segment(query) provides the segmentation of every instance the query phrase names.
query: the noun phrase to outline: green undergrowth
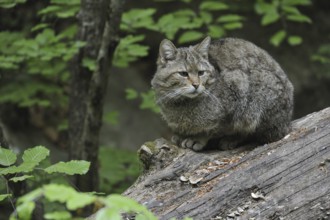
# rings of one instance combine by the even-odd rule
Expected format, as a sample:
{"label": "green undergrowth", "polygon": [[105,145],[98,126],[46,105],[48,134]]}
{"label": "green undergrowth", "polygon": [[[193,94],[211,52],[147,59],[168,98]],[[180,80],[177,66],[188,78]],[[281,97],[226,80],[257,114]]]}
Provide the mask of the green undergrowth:
{"label": "green undergrowth", "polygon": [[136,151],[132,151],[128,150],[111,147],[101,147],[99,155],[100,165],[100,191],[108,193],[121,193],[131,185],[132,185],[140,173],[141,167],[138,160]]}
{"label": "green undergrowth", "polygon": [[[86,208],[94,210],[96,220],[108,220],[106,219],[118,220],[122,219],[122,213],[134,214],[138,220],[156,220],[157,218],[144,206],[129,198],[113,193],[116,192],[121,192],[133,182],[138,174],[138,163],[136,154],[133,152],[112,148],[101,148],[100,152],[101,180],[103,189],[98,192],[81,192],[72,185],[69,181],[65,181],[65,176],[78,175],[83,175],[87,173],[91,162],[80,160],[62,161],[52,164],[49,159],[50,153],[49,149],[43,146],[37,146],[26,150],[21,154],[17,154],[11,150],[0,147],[0,183],[6,187],[0,189],[0,207],[3,205],[9,207],[6,203],[11,205],[10,210],[3,210],[7,213],[0,213],[1,218],[13,220],[33,220],[35,214],[43,215],[43,219],[63,220],[76,219],[80,219],[90,212],[83,213]],[[26,183],[28,189],[23,195],[19,196],[12,192],[12,183],[20,183]],[[39,205],[41,205],[42,213],[37,210]],[[111,191],[110,195],[104,191]]]}

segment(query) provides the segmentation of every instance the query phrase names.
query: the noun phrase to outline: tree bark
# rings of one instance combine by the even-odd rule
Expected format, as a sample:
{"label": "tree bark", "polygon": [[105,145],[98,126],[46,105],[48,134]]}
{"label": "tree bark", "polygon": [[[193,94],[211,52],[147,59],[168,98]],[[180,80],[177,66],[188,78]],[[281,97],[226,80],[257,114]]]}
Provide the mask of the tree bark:
{"label": "tree bark", "polygon": [[222,151],[194,152],[188,149],[179,148],[164,139],[160,139],[144,144],[139,151],[139,156],[144,166],[144,172],[138,179],[124,194],[147,206],[160,219],[192,217],[194,219],[285,219],[291,220],[330,219],[330,107],[319,112],[311,114],[292,123],[292,132],[280,141],[253,148],[245,146],[231,151]]}
{"label": "tree bark", "polygon": [[[102,122],[103,108],[108,79],[108,74],[114,52],[118,42],[118,34],[123,6],[125,1],[121,0],[82,0],[80,12],[78,16],[79,22],[79,29],[78,40],[86,42],[86,46],[80,50],[74,61],[74,67],[71,80],[69,107],[69,126],[70,148],[70,159],[83,159],[91,162],[91,166],[87,175],[75,177],[75,184],[81,191],[95,191],[98,187],[98,163],[99,141],[99,134]],[[95,60],[96,68],[92,71],[82,65],[84,58]]]}

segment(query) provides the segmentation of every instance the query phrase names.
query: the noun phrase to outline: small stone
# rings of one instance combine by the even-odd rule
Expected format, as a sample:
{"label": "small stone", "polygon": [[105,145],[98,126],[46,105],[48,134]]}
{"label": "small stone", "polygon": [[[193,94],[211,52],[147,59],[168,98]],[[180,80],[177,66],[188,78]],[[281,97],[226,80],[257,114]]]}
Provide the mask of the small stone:
{"label": "small stone", "polygon": [[161,146],[161,149],[170,150],[170,147],[168,145],[164,144]]}
{"label": "small stone", "polygon": [[215,163],[215,164],[219,166],[227,165],[229,163],[227,162],[217,160],[213,162]]}
{"label": "small stone", "polygon": [[244,211],[244,209],[240,207],[238,207],[237,210],[239,213],[243,213]]}
{"label": "small stone", "polygon": [[151,155],[153,154],[150,149],[150,148],[145,145],[142,145],[141,147],[141,151],[145,152],[146,154]]}
{"label": "small stone", "polygon": [[180,177],[180,181],[185,182],[189,181],[187,180],[189,179],[184,176],[182,174]]}
{"label": "small stone", "polygon": [[189,178],[189,182],[194,185],[201,181],[203,178],[203,177],[194,176],[190,176]]}
{"label": "small stone", "polygon": [[230,212],[227,216],[227,217],[234,218],[235,218],[235,213],[233,211],[231,214]]}
{"label": "small stone", "polygon": [[251,194],[252,198],[258,200],[256,199],[261,199],[265,200],[265,199],[264,195],[260,194],[262,193],[258,191],[259,192],[254,193],[252,192]]}
{"label": "small stone", "polygon": [[217,170],[217,166],[211,166],[207,167],[207,169],[213,171]]}
{"label": "small stone", "polygon": [[236,215],[234,216],[240,216],[240,213],[237,211],[235,211],[232,213]]}
{"label": "small stone", "polygon": [[290,136],[290,134],[289,134],[285,136],[284,139],[288,139]]}

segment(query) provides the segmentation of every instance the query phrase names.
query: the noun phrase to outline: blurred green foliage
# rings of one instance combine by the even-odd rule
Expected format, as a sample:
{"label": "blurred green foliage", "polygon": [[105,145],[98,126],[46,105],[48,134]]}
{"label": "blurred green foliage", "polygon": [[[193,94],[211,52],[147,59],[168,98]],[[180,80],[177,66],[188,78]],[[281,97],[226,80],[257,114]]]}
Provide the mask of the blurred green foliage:
{"label": "blurred green foliage", "polygon": [[315,61],[319,62],[323,64],[330,64],[330,44],[325,44],[319,47],[317,52],[310,58],[314,61]]}
{"label": "blurred green foliage", "polygon": [[289,34],[288,22],[299,23],[312,23],[311,19],[307,16],[300,12],[298,8],[300,6],[308,6],[312,4],[310,0],[273,0],[269,1],[263,0],[257,0],[255,4],[255,9],[256,13],[262,16],[261,21],[261,26],[267,26],[279,22],[283,24],[281,29],[276,32],[270,39],[270,43],[275,46],[279,46],[287,38],[288,43],[293,46],[301,44],[303,40],[301,36],[293,35]]}
{"label": "blurred green foliage", "polygon": [[[43,167],[43,161],[48,157],[50,153],[48,149],[42,146],[35,146],[37,147],[30,148],[24,151],[21,157],[22,162],[18,165],[14,165],[17,163],[17,155],[11,150],[0,147],[0,165],[4,168],[0,168],[0,177],[1,182],[5,181],[7,183],[3,184],[8,187],[8,181],[17,182],[24,181],[31,178],[35,178],[35,171],[40,170],[44,172],[43,174],[61,173],[69,175],[79,174],[81,175],[86,173],[89,169],[90,163],[86,161],[77,161],[61,162],[50,165],[46,167]],[[0,201],[12,196],[13,195],[6,193],[8,194],[0,194]],[[6,189],[7,193],[11,190]],[[10,176],[14,174],[14,177]]]}
{"label": "blurred green foliage", "polygon": [[146,92],[139,92],[134,89],[130,88],[128,88],[125,90],[126,94],[126,99],[129,100],[134,100],[138,99],[141,101],[140,106],[139,104],[140,109],[146,109],[150,110],[155,113],[160,113],[160,109],[159,106],[157,106],[154,100],[155,100],[155,94],[153,90],[150,90]]}
{"label": "blurred green foliage", "polygon": [[[76,41],[75,37],[78,28],[77,24],[73,19],[79,11],[80,0],[67,1],[63,0],[52,0],[36,11],[40,21],[36,22],[31,20],[32,27],[28,30],[16,31],[5,30],[0,32],[0,84],[0,103],[12,103],[20,107],[38,106],[44,108],[66,108],[68,101],[68,82],[70,70],[70,61],[80,48],[84,47],[85,43]],[[184,0],[184,7],[161,14],[158,9],[163,5],[173,3],[169,0],[168,1],[155,1],[159,7],[149,8],[131,8],[123,14],[120,27],[122,37],[114,55],[113,65],[118,67],[125,68],[149,54],[149,46],[145,44],[146,35],[145,29],[164,36],[181,44],[191,43],[199,40],[208,35],[214,38],[226,36],[230,31],[244,27],[245,15],[244,11],[240,10],[240,2],[207,0],[196,2]],[[310,0],[256,0],[248,3],[249,10],[260,15],[260,25],[265,26],[280,24],[278,31],[271,36],[270,43],[275,46],[279,46],[286,39],[291,46],[302,44],[302,37],[290,32],[289,25],[296,23],[312,23],[311,19],[300,11],[300,7],[306,7],[312,4]],[[138,94],[142,101],[140,108],[145,109],[150,109],[154,112],[159,112],[153,101],[152,92]],[[26,3],[23,1],[5,0],[0,2],[0,7],[14,9],[17,5]],[[95,71],[95,61],[84,57],[82,65],[91,71]],[[317,60],[316,55],[313,60]]]}
{"label": "blurred green foliage", "polygon": [[[51,184],[42,185],[37,188],[18,198],[12,198],[13,195],[9,193],[11,189],[2,189],[8,193],[0,194],[0,202],[4,200],[10,200],[13,206],[13,211],[9,219],[12,220],[30,220],[35,209],[37,202],[41,203],[44,209],[44,219],[78,219],[77,212],[73,213],[72,211],[76,211],[87,206],[93,206],[96,211],[95,219],[121,219],[122,212],[135,212],[137,219],[155,220],[157,218],[143,206],[130,199],[120,195],[114,194],[104,197],[91,192],[87,193],[79,192],[66,184],[58,184],[53,180]],[[19,166],[15,166],[17,159],[17,155],[10,150],[6,149],[0,147],[0,165],[5,167],[0,169],[0,180],[6,182],[4,185],[8,187],[8,181],[17,182],[28,181],[36,175],[32,171],[37,169],[42,170],[49,174],[56,173],[61,173],[69,175],[80,174],[84,174],[88,171],[90,163],[86,161],[78,161],[60,162],[44,168],[40,167],[40,163],[46,159],[49,155],[49,150],[41,145],[36,147],[25,150],[22,156],[22,162]],[[104,187],[108,189],[113,184],[120,181],[125,181],[124,175],[132,176],[136,171],[128,172],[138,166],[133,166],[135,157],[126,152],[121,152],[113,150],[109,152],[110,148],[103,148],[101,160],[103,178],[107,180]],[[110,156],[110,152],[112,158],[125,158],[125,160],[110,160],[113,163],[109,163],[109,159],[103,155]],[[118,177],[117,179],[109,179],[110,175]],[[118,173],[108,173],[111,169]],[[15,174],[16,176],[12,177],[8,174]],[[126,178],[126,183],[131,184],[129,183]],[[132,166],[130,170],[128,166]]]}
{"label": "blurred green foliage", "polygon": [[100,191],[108,193],[122,193],[126,189],[133,183],[140,173],[140,163],[137,156],[136,152],[131,151],[112,147],[101,147],[99,155],[100,165]]}

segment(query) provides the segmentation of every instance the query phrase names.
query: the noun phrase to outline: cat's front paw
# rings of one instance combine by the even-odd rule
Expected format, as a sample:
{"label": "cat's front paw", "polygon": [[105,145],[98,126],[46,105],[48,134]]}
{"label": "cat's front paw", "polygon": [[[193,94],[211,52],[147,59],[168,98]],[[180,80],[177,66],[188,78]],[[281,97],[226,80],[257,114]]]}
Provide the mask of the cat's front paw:
{"label": "cat's front paw", "polygon": [[206,146],[207,142],[208,141],[203,139],[197,140],[196,140],[189,138],[184,139],[181,143],[181,147],[186,148],[192,149],[192,150],[196,151],[200,151]]}

